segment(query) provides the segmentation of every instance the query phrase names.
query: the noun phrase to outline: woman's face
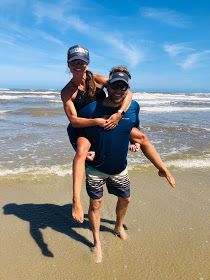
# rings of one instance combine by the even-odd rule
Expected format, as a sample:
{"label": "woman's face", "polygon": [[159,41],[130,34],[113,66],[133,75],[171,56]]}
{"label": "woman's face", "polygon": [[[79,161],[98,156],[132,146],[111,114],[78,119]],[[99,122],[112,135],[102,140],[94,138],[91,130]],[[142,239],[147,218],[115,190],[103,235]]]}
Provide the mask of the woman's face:
{"label": "woman's face", "polygon": [[75,60],[71,61],[68,65],[69,68],[71,73],[74,75],[78,76],[82,76],[86,71],[88,69],[88,65],[85,61],[77,59],[78,60]]}

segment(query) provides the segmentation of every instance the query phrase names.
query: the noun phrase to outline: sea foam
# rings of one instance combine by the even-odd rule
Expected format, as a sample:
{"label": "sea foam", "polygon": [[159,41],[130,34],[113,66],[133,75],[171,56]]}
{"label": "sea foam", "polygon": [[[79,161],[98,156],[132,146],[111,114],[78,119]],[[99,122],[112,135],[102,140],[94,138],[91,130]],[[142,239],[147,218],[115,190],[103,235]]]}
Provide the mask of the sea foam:
{"label": "sea foam", "polygon": [[21,176],[26,175],[30,176],[35,177],[42,175],[48,176],[51,175],[55,175],[63,177],[67,175],[72,175],[71,166],[67,164],[68,165],[56,165],[48,167],[35,166],[29,167],[23,167],[11,169],[5,169],[1,168],[0,173],[0,177],[16,176],[19,175]]}

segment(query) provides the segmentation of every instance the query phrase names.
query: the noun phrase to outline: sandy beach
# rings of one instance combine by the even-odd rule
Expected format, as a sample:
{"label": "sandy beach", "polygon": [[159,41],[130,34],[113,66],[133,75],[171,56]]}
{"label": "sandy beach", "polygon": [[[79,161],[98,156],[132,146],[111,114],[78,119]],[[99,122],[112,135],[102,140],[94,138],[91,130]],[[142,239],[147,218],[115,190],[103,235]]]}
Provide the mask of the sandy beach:
{"label": "sandy beach", "polygon": [[82,197],[85,210],[85,221],[82,225],[75,222],[71,219],[71,180],[70,176],[61,177],[55,176],[41,178],[32,180],[26,177],[21,179],[3,178],[0,185],[1,219],[1,229],[0,236],[1,246],[0,261],[1,265],[0,274],[0,280],[23,280],[28,279],[32,280],[49,279],[53,280],[82,279],[185,279],[210,279],[210,190],[209,186],[210,176],[208,170],[172,170],[177,182],[177,187],[174,191],[163,178],[158,177],[154,168],[129,172],[132,184],[132,199],[126,219],[127,232],[129,236],[126,242],[113,235],[114,219],[114,207],[116,198],[105,192],[102,214],[101,236],[103,249],[103,263],[95,264],[90,248],[92,244],[92,237],[87,218],[88,200],[85,190]]}

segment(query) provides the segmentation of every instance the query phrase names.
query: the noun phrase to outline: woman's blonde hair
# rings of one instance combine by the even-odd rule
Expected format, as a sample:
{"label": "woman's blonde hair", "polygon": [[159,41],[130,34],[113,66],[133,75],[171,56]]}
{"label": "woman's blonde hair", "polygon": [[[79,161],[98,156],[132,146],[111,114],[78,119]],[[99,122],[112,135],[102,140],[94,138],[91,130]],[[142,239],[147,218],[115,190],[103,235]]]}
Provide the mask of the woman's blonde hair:
{"label": "woman's blonde hair", "polygon": [[86,72],[86,89],[88,92],[88,96],[91,98],[89,99],[94,99],[95,92],[96,88],[96,83],[92,72],[88,70]]}

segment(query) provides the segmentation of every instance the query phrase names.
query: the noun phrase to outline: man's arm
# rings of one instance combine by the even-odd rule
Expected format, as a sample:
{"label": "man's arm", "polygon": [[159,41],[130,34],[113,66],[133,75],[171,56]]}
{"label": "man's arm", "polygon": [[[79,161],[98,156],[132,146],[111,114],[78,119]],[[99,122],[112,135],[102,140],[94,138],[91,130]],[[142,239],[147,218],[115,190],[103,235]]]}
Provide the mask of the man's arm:
{"label": "man's arm", "polygon": [[149,140],[147,136],[138,129],[137,128],[133,128],[130,134],[131,137],[133,141],[140,144],[140,147],[145,156],[148,158],[159,171],[158,174],[162,177],[166,177],[166,178],[171,186],[172,186],[174,189],[176,185],[175,180],[172,175],[166,167],[161,159],[159,154]]}

